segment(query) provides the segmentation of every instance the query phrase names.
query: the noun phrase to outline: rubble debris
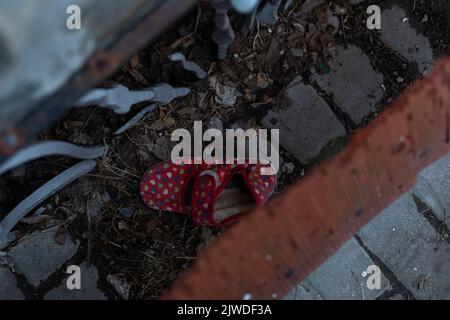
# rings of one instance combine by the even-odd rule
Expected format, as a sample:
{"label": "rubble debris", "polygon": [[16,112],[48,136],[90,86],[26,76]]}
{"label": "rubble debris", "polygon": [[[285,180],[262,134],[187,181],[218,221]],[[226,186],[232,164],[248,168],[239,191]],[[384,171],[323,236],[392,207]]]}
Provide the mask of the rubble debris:
{"label": "rubble debris", "polygon": [[191,61],[187,61],[186,57],[180,52],[177,52],[170,55],[169,56],[169,60],[173,62],[181,62],[183,69],[190,71],[194,73],[198,79],[205,79],[207,76],[207,74],[198,64]]}
{"label": "rubble debris", "polygon": [[217,103],[227,107],[231,107],[235,105],[237,98],[242,95],[241,94],[236,88],[230,85],[223,85],[217,82],[215,86],[215,100]]}
{"label": "rubble debris", "polygon": [[158,104],[167,104],[176,98],[185,96],[190,94],[191,90],[185,87],[175,88],[166,83],[162,83],[146,89],[137,91],[132,91],[122,85],[114,85],[113,87],[106,89],[95,89],[90,91],[74,104],[77,107],[83,107],[97,105],[103,108],[108,108],[119,114],[123,114],[128,113],[133,105],[142,102],[150,102]]}
{"label": "rubble debris", "polygon": [[120,297],[125,300],[128,300],[130,295],[131,285],[124,280],[119,277],[119,276],[109,274],[106,278],[108,282],[112,285]]}
{"label": "rubble debris", "polygon": [[79,163],[66,170],[43,185],[15,207],[0,223],[0,248],[4,248],[7,244],[8,240],[8,234],[20,220],[34,208],[59,190],[83,175],[93,170],[97,165],[96,160],[86,160]]}

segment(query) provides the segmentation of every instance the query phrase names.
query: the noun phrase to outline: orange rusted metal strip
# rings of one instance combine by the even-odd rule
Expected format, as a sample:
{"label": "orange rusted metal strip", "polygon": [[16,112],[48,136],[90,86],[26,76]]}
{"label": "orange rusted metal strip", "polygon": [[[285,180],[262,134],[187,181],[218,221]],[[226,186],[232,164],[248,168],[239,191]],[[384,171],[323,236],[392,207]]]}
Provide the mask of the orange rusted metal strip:
{"label": "orange rusted metal strip", "polygon": [[450,57],[438,64],[430,77],[417,83],[367,127],[356,133],[342,153],[314,169],[305,179],[263,207],[256,209],[229,230],[205,252],[187,274],[175,282],[165,299],[241,299],[248,293],[255,299],[270,299],[284,296],[292,286],[302,280],[337,250],[361,228],[386,207],[414,185],[416,174],[425,166],[450,152],[449,136],[450,92]]}

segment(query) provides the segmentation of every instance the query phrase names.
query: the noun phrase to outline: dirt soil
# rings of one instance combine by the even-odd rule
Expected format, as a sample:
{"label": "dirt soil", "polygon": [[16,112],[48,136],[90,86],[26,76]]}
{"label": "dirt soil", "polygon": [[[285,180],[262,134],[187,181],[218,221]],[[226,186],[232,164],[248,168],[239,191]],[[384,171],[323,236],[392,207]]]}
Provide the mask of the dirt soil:
{"label": "dirt soil", "polygon": [[[305,17],[301,10],[303,1],[294,1],[287,11],[281,12],[278,24],[270,27],[258,25],[245,37],[238,33],[226,60],[220,63],[216,59],[216,47],[211,39],[213,11],[207,4],[201,4],[156,42],[140,52],[110,80],[123,84],[132,89],[141,89],[162,82],[177,86],[192,87],[192,95],[158,108],[157,112],[148,115],[137,125],[118,137],[112,133],[146,105],[135,105],[131,113],[122,116],[95,106],[69,110],[60,121],[41,135],[40,139],[63,140],[86,146],[108,143],[110,152],[99,162],[96,170],[75,182],[42,205],[47,208],[42,219],[18,225],[14,233],[18,239],[27,234],[57,224],[81,242],[80,250],[75,259],[80,263],[87,259],[98,268],[102,288],[111,299],[119,299],[118,295],[105,278],[112,273],[131,285],[131,299],[157,299],[168,289],[173,281],[189,269],[200,253],[225,230],[217,228],[201,228],[193,225],[188,217],[149,209],[140,199],[138,187],[140,178],[149,167],[167,157],[171,132],[178,128],[192,129],[193,121],[200,120],[207,124],[213,115],[222,119],[224,129],[238,123],[242,128],[261,127],[260,120],[282,94],[287,84],[297,75],[309,80],[312,67],[321,72],[329,72],[326,62],[333,58],[335,45],[339,43],[355,43],[369,55],[375,68],[388,78],[392,77],[392,70],[402,70],[403,82],[389,81],[383,103],[384,107],[421,75],[413,69],[400,67],[406,63],[392,51],[387,49],[378,38],[368,34],[364,24],[364,4],[352,7],[345,1],[337,1],[333,4],[321,6]],[[76,162],[60,157],[50,157],[33,162],[4,176],[0,181],[0,217],[41,185]],[[442,37],[450,32],[448,19],[432,1],[406,0],[401,5],[414,14],[413,24],[421,20],[425,14],[433,18],[432,23],[420,28],[430,39],[437,54],[443,54],[449,47],[449,40]],[[281,150],[281,157],[292,167],[281,174],[277,192],[281,192],[308,173],[309,167],[340,150],[342,143],[323,154],[308,166],[301,165],[287,150]],[[168,54],[180,50],[191,60],[200,64],[208,73],[208,78],[201,81],[168,60]],[[216,103],[211,85],[214,81],[233,86],[242,93],[234,107],[226,108]],[[336,30],[328,22],[329,14],[341,9],[346,31]],[[234,14],[232,20],[235,30],[239,30],[243,18]],[[352,122],[344,119],[349,132],[359,130]],[[372,1],[383,6],[389,5],[393,1]],[[367,118],[364,124],[369,123],[377,114]],[[304,52],[300,55],[294,48],[302,48]]]}

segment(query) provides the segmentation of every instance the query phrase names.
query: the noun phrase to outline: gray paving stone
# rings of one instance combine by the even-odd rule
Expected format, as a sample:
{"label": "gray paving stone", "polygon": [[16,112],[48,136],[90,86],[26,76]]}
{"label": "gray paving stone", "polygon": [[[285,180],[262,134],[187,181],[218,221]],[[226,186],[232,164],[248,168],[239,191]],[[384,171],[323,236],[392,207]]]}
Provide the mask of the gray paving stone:
{"label": "gray paving stone", "polygon": [[369,289],[367,286],[367,279],[363,277],[363,273],[370,265],[374,265],[374,263],[365,251],[357,242],[353,237],[334,255],[315,271],[306,279],[306,283],[310,285],[317,292],[317,296],[327,300],[331,299],[336,300],[373,300],[390,287],[389,281],[382,275],[380,289]]}
{"label": "gray paving stone", "polygon": [[290,151],[299,161],[304,162],[319,155],[321,149],[327,145],[332,140],[346,135],[346,131],[327,104],[315,91],[311,86],[300,83],[301,79],[297,77],[288,87],[285,101],[273,110],[269,111],[262,121],[264,126],[271,129],[280,129],[280,144]]}
{"label": "gray paving stone", "polygon": [[412,190],[415,195],[421,199],[426,205],[432,209],[435,214],[441,221],[446,221],[449,226],[450,221],[447,221],[450,211],[450,154],[442,158],[423,170],[418,177],[416,186]]}
{"label": "gray paving stone", "polygon": [[438,238],[435,231],[428,222],[417,210],[411,194],[407,193],[385,210],[369,224],[360,231],[359,235],[366,246],[381,259],[384,263],[413,295],[419,299],[450,299],[450,248],[446,241],[437,243]]}
{"label": "gray paving stone", "polygon": [[306,280],[303,282],[298,284],[283,300],[323,300],[323,299],[314,287]]}
{"label": "gray paving stone", "polygon": [[355,124],[360,124],[363,118],[371,113],[377,111],[376,106],[381,100],[383,96],[382,86],[383,82],[383,76],[374,70],[369,59],[359,48],[350,45],[347,50],[342,47],[337,47],[337,57],[330,62],[331,73],[322,75],[315,74],[316,79],[321,89],[331,95],[337,104],[352,120]]}
{"label": "gray paving stone", "polygon": [[104,293],[98,289],[98,271],[96,267],[92,265],[88,268],[86,263],[82,263],[80,266],[81,274],[81,290],[73,289],[75,290],[69,290],[66,285],[67,277],[65,278],[63,282],[60,286],[55,288],[46,294],[44,298],[46,300],[106,300]]}
{"label": "gray paving stone", "polygon": [[6,268],[0,266],[0,300],[22,300],[25,298],[21,290],[17,287],[16,280],[13,274]]}
{"label": "gray paving stone", "polygon": [[396,5],[390,9],[387,9],[382,12],[382,19],[381,38],[388,46],[395,50],[409,61],[412,62],[417,62],[420,73],[431,68],[434,60],[433,53],[429,40],[410,25],[410,22],[404,18],[409,18],[404,10]]}
{"label": "gray paving stone", "polygon": [[56,233],[55,229],[40,232],[24,240],[18,244],[9,251],[9,255],[13,258],[16,270],[26,276],[27,280],[35,287],[39,286],[40,282],[44,280],[56,271],[64,263],[76,253],[78,246],[78,241],[76,244],[67,234],[64,245],[60,245],[53,239]]}

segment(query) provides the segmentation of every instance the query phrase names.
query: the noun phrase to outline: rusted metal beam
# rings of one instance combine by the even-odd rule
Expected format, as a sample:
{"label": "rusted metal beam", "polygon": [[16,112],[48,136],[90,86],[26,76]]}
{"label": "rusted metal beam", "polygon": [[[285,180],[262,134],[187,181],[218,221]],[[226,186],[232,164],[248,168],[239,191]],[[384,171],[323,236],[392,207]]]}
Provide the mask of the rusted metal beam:
{"label": "rusted metal beam", "polygon": [[439,63],[430,77],[417,83],[367,127],[356,133],[347,146],[339,155],[317,167],[302,181],[263,207],[257,208],[224,234],[199,259],[189,272],[175,283],[164,299],[241,299],[245,296],[260,299],[281,298],[296,284],[307,276],[336,251],[363,226],[414,185],[417,173],[427,165],[450,152],[450,57]]}

